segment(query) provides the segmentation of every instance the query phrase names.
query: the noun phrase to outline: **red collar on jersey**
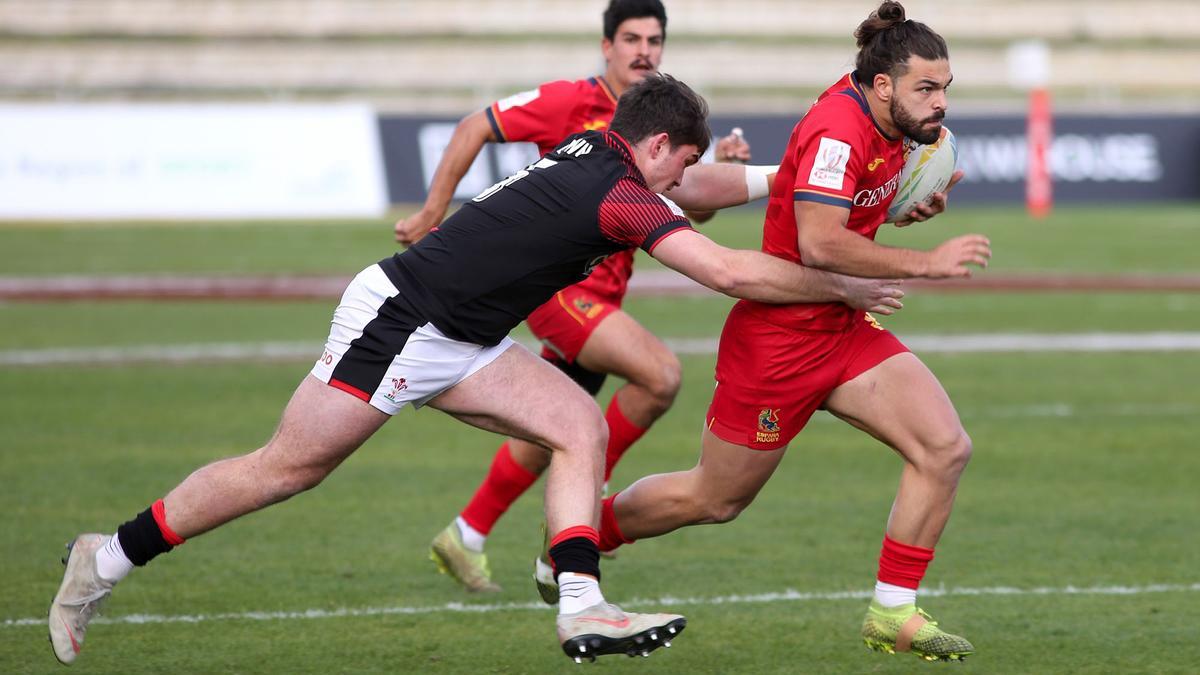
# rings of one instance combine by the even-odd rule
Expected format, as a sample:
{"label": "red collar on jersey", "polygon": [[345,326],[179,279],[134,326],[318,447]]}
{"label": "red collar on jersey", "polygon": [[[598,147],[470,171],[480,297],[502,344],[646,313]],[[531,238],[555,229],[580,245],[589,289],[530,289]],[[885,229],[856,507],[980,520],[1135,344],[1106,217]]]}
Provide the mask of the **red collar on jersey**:
{"label": "red collar on jersey", "polygon": [[628,141],[616,132],[611,130],[602,132],[606,143],[610,147],[617,150],[628,169],[630,175],[643,185],[645,185],[645,179],[640,170],[637,166],[631,146]]}

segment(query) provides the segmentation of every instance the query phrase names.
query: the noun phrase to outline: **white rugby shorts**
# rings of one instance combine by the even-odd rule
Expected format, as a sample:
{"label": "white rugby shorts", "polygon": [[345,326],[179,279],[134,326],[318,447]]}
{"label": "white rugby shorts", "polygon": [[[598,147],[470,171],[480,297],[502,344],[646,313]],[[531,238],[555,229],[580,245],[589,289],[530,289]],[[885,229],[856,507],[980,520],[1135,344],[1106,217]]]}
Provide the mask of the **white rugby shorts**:
{"label": "white rugby shorts", "polygon": [[496,345],[488,347],[449,338],[430,323],[410,325],[380,314],[380,310],[388,299],[400,293],[378,265],[372,265],[358,274],[346,289],[333,317],[330,333],[323,352],[311,371],[318,379],[359,398],[387,414],[394,415],[407,403],[419,408],[433,398],[461,382],[493,361],[514,343],[508,336]]}

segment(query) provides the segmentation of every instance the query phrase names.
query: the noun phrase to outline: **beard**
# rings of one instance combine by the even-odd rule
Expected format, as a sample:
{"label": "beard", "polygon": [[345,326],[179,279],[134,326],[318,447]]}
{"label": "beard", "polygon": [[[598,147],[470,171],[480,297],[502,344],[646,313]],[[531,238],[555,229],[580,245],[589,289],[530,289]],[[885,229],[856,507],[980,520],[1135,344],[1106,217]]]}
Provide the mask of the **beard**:
{"label": "beard", "polygon": [[[926,145],[934,143],[940,138],[941,126],[940,122],[944,119],[944,112],[937,113],[930,117],[923,120],[918,120],[907,112],[899,103],[896,98],[892,98],[889,105],[889,111],[892,117],[892,121],[903,134],[921,144]],[[924,125],[931,122],[939,122],[939,124],[931,129],[925,129]]]}

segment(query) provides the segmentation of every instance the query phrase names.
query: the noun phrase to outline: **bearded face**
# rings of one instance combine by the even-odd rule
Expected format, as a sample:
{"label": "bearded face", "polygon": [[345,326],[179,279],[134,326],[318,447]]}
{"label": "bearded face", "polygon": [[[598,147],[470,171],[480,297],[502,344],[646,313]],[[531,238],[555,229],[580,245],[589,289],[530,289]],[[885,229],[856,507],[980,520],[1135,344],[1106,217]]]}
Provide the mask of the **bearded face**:
{"label": "bearded face", "polygon": [[898,97],[893,97],[889,104],[889,110],[894,124],[904,135],[924,145],[932,144],[939,139],[943,120],[945,116],[945,110],[939,110],[921,120],[911,113],[903,106]]}

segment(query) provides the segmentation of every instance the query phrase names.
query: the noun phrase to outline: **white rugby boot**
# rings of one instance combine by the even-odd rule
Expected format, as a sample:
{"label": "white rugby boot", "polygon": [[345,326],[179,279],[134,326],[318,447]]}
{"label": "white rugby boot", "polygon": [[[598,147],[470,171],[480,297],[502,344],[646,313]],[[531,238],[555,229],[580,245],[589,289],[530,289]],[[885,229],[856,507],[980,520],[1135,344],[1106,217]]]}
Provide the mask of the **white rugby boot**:
{"label": "white rugby boot", "polygon": [[90,533],[80,535],[68,545],[68,556],[63,561],[66,567],[62,583],[50,607],[48,618],[49,637],[57,659],[66,666],[73,663],[81,650],[89,623],[105,599],[110,595],[113,584],[99,577],[97,572],[96,553],[112,536]]}
{"label": "white rugby boot", "polygon": [[582,611],[557,617],[557,631],[564,653],[580,664],[584,658],[594,661],[597,656],[612,654],[621,654],[645,657],[660,647],[671,647],[671,642],[686,626],[687,620],[681,615],[657,613],[649,614],[627,613],[615,605],[601,602]]}

